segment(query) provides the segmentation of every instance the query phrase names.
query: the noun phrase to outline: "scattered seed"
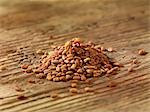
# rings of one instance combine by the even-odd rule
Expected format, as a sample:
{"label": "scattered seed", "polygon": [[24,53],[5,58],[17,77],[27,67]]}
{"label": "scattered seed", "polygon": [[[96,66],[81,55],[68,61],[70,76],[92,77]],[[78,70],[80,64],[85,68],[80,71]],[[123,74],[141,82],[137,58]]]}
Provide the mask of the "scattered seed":
{"label": "scattered seed", "polygon": [[51,81],[53,79],[50,73],[46,75],[48,76],[47,77],[46,76],[47,80]]}
{"label": "scattered seed", "polygon": [[37,54],[42,55],[45,53],[40,49],[36,51]]}
{"label": "scattered seed", "polygon": [[109,52],[111,52],[116,51],[111,47],[107,48],[108,53]]}
{"label": "scattered seed", "polygon": [[69,75],[66,75],[66,80],[69,80],[73,78]]}
{"label": "scattered seed", "polygon": [[145,55],[149,52],[146,52],[144,49],[140,49],[138,52],[139,55]]}
{"label": "scattered seed", "polygon": [[58,98],[58,94],[54,93],[53,93],[49,96],[52,98]]}
{"label": "scattered seed", "polygon": [[71,87],[74,88],[78,87],[77,86],[77,83],[71,83]]}
{"label": "scattered seed", "polygon": [[69,92],[70,91],[72,93],[78,93],[78,89],[76,88],[70,88]]}
{"label": "scattered seed", "polygon": [[38,73],[40,74],[36,74],[36,77],[41,79],[46,77],[47,76],[43,74],[45,73]]}
{"label": "scattered seed", "polygon": [[32,72],[32,68],[28,68],[26,71],[26,73],[31,73]]}
{"label": "scattered seed", "polygon": [[76,80],[80,80],[81,79],[80,76],[73,76],[73,79]]}
{"label": "scattered seed", "polygon": [[58,64],[59,62],[59,60],[53,60],[52,63],[54,64]]}
{"label": "scattered seed", "polygon": [[74,70],[76,68],[76,64],[72,64],[72,66],[70,68]]}
{"label": "scattered seed", "polygon": [[89,87],[85,87],[84,90],[87,92],[93,92],[93,89]]}
{"label": "scattered seed", "polygon": [[27,69],[29,65],[30,64],[24,64],[22,65],[21,66],[22,69]]}

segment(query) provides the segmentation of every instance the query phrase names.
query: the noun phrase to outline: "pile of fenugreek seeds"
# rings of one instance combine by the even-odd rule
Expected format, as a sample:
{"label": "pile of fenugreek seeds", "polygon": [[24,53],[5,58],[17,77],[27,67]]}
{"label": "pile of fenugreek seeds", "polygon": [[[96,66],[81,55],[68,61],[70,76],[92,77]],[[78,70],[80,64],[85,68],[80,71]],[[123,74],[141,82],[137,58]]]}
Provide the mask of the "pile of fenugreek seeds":
{"label": "pile of fenugreek seeds", "polygon": [[[24,70],[25,68],[27,73],[34,72],[38,78],[45,78],[50,81],[58,82],[63,81],[70,81],[71,79],[71,87],[70,92],[75,93],[77,93],[77,86],[76,82],[81,81],[85,81],[93,77],[101,77],[102,75],[109,74],[115,74],[117,71],[122,65],[118,63],[111,60],[103,51],[106,50],[112,52],[113,50],[112,48],[106,49],[105,49],[102,47],[91,42],[87,43],[83,43],[79,38],[75,38],[70,41],[66,42],[64,46],[59,46],[54,48],[54,51],[43,55],[40,62],[41,62],[39,66],[34,70],[28,68],[28,65],[22,65],[22,67]],[[89,92],[93,90],[92,89],[86,86],[85,91]],[[39,54],[42,51],[38,51]]]}

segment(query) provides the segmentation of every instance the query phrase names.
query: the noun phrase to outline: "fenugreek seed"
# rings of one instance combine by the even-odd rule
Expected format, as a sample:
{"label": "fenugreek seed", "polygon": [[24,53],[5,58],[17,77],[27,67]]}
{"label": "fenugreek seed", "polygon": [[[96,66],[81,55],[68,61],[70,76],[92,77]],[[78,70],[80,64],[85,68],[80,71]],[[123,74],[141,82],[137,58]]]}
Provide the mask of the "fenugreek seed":
{"label": "fenugreek seed", "polygon": [[85,69],[96,69],[96,67],[94,66],[84,66]]}
{"label": "fenugreek seed", "polygon": [[26,71],[26,73],[31,73],[32,72],[32,68],[28,68]]}
{"label": "fenugreek seed", "polygon": [[66,80],[68,80],[72,79],[72,76],[68,75],[66,75]]}
{"label": "fenugreek seed", "polygon": [[54,83],[55,82],[58,82],[59,81],[59,77],[57,77],[53,78]]}
{"label": "fenugreek seed", "polygon": [[70,68],[74,70],[76,68],[76,64],[72,64],[72,66]]}
{"label": "fenugreek seed", "polygon": [[59,81],[65,81],[66,77],[65,79],[65,76],[61,76],[59,79],[61,80]]}
{"label": "fenugreek seed", "polygon": [[58,65],[56,68],[57,73],[58,72],[60,71],[60,67]]}
{"label": "fenugreek seed", "polygon": [[38,54],[43,55],[45,53],[40,49],[35,52]]}
{"label": "fenugreek seed", "polygon": [[54,93],[53,93],[49,96],[52,98],[58,98],[58,94]]}
{"label": "fenugreek seed", "polygon": [[47,75],[47,74],[51,72],[49,71],[51,70],[48,69],[44,70],[44,74]]}
{"label": "fenugreek seed", "polygon": [[82,78],[79,76],[73,76],[73,79],[76,80],[80,80]]}
{"label": "fenugreek seed", "polygon": [[59,73],[56,71],[52,71],[52,73],[50,74],[55,75]]}
{"label": "fenugreek seed", "polygon": [[115,51],[112,47],[108,47],[110,48],[107,48],[107,51],[111,52]]}
{"label": "fenugreek seed", "polygon": [[87,92],[93,92],[93,89],[89,87],[85,87],[84,90]]}
{"label": "fenugreek seed", "polygon": [[70,63],[72,63],[72,64],[76,62],[73,60],[71,60]]}
{"label": "fenugreek seed", "polygon": [[58,64],[59,62],[59,60],[53,60],[52,63],[54,64]]}
{"label": "fenugreek seed", "polygon": [[82,82],[83,81],[87,80],[86,79],[86,78],[83,74],[81,77]]}
{"label": "fenugreek seed", "polygon": [[139,63],[137,59],[135,59],[131,62],[134,64],[138,64]]}
{"label": "fenugreek seed", "polygon": [[56,66],[50,66],[48,67],[52,70],[55,70],[56,68]]}
{"label": "fenugreek seed", "polygon": [[37,69],[33,71],[35,72],[33,73],[38,73],[36,74],[41,73],[42,73],[42,70],[38,69]]}
{"label": "fenugreek seed", "polygon": [[22,65],[21,66],[22,69],[27,69],[29,66],[29,64],[24,64]]}
{"label": "fenugreek seed", "polygon": [[47,74],[47,78],[46,76],[47,80],[51,81],[53,79],[51,75],[52,74]]}
{"label": "fenugreek seed", "polygon": [[85,63],[91,60],[90,58],[85,58],[84,61]]}
{"label": "fenugreek seed", "polygon": [[69,62],[68,60],[64,60],[64,61],[67,65]]}
{"label": "fenugreek seed", "polygon": [[46,77],[47,76],[42,73],[38,73],[40,74],[36,74],[36,77],[41,79]]}
{"label": "fenugreek seed", "polygon": [[146,55],[147,53],[144,49],[140,49],[138,52],[139,55]]}
{"label": "fenugreek seed", "polygon": [[66,58],[66,56],[64,55],[62,55],[62,59],[65,60]]}
{"label": "fenugreek seed", "polygon": [[96,77],[100,76],[102,74],[98,73],[94,73],[93,76]]}
{"label": "fenugreek seed", "polygon": [[70,91],[72,93],[78,93],[78,89],[76,88],[70,88],[69,92]]}
{"label": "fenugreek seed", "polygon": [[71,64],[67,64],[68,67],[71,67]]}
{"label": "fenugreek seed", "polygon": [[83,73],[83,70],[81,68],[77,70],[77,73]]}
{"label": "fenugreek seed", "polygon": [[77,83],[71,83],[71,87],[74,88],[78,87],[77,86]]}
{"label": "fenugreek seed", "polygon": [[93,72],[93,70],[91,69],[87,69],[86,72],[90,74],[94,73]]}
{"label": "fenugreek seed", "polygon": [[69,75],[73,74],[73,71],[67,71],[66,74]]}

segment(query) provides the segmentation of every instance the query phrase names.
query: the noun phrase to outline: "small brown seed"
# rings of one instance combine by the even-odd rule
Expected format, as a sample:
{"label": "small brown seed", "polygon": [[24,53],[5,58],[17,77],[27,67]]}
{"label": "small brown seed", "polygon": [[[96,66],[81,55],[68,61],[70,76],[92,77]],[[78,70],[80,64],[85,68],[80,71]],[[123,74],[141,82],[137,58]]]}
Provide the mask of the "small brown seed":
{"label": "small brown seed", "polygon": [[84,61],[85,63],[91,60],[89,57],[87,58],[85,58]]}
{"label": "small brown seed", "polygon": [[22,65],[21,66],[22,69],[27,69],[29,65],[30,64],[24,64]]}
{"label": "small brown seed", "polygon": [[66,74],[69,75],[73,74],[73,71],[67,71]]}
{"label": "small brown seed", "polygon": [[93,89],[89,87],[85,87],[84,90],[87,92],[93,92]]}
{"label": "small brown seed", "polygon": [[43,55],[45,53],[40,49],[35,52],[38,54]]}
{"label": "small brown seed", "polygon": [[71,87],[74,88],[78,87],[77,86],[77,83],[71,83]]}
{"label": "small brown seed", "polygon": [[107,51],[111,52],[115,51],[112,47],[108,47],[110,48],[107,48]]}
{"label": "small brown seed", "polygon": [[38,73],[40,74],[36,74],[36,77],[41,79],[46,77],[47,76],[42,73]]}
{"label": "small brown seed", "polygon": [[33,71],[35,72],[33,73],[38,73],[36,74],[41,73],[42,73],[42,70],[38,69],[37,69]]}
{"label": "small brown seed", "polygon": [[72,66],[70,68],[74,70],[76,68],[76,64],[72,64]]}
{"label": "small brown seed", "polygon": [[81,73],[82,75],[83,71],[81,68],[77,70],[77,73]]}
{"label": "small brown seed", "polygon": [[66,75],[66,80],[68,80],[72,79],[72,76],[68,75]]}
{"label": "small brown seed", "polygon": [[76,88],[70,88],[69,92],[70,91],[72,93],[78,93],[78,89]]}
{"label": "small brown seed", "polygon": [[147,53],[144,49],[140,49],[138,52],[139,55],[146,55]]}
{"label": "small brown seed", "polygon": [[138,64],[139,63],[137,59],[135,59],[131,62],[134,64]]}
{"label": "small brown seed", "polygon": [[44,70],[44,74],[47,75],[47,74],[51,72],[49,71],[51,70],[48,69]]}
{"label": "small brown seed", "polygon": [[73,79],[76,80],[80,80],[81,79],[80,76],[73,76]]}
{"label": "small brown seed", "polygon": [[57,73],[58,72],[60,71],[60,67],[58,65],[56,68]]}
{"label": "small brown seed", "polygon": [[90,74],[94,73],[93,72],[93,70],[91,69],[87,69],[86,72]]}
{"label": "small brown seed", "polygon": [[59,81],[65,81],[66,80],[65,76],[61,76],[59,79],[61,80]]}
{"label": "small brown seed", "polygon": [[85,69],[96,69],[96,67],[94,66],[84,66]]}
{"label": "small brown seed", "polygon": [[48,74],[47,75],[46,79],[50,81],[53,79],[50,73]]}
{"label": "small brown seed", "polygon": [[54,78],[53,79],[54,82],[59,82],[59,77],[56,77]]}
{"label": "small brown seed", "polygon": [[68,60],[64,60],[64,61],[67,65],[69,62]]}
{"label": "small brown seed", "polygon": [[86,78],[83,74],[81,77],[82,82],[83,81],[87,80],[86,79]]}
{"label": "small brown seed", "polygon": [[26,73],[31,73],[33,71],[32,68],[28,68],[26,71]]}
{"label": "small brown seed", "polygon": [[52,63],[55,64],[59,64],[59,60],[53,60]]}
{"label": "small brown seed", "polygon": [[47,67],[51,69],[51,70],[55,70],[56,68],[56,66],[52,66],[54,65]]}
{"label": "small brown seed", "polygon": [[58,98],[58,94],[54,93],[53,93],[49,96],[52,98]]}

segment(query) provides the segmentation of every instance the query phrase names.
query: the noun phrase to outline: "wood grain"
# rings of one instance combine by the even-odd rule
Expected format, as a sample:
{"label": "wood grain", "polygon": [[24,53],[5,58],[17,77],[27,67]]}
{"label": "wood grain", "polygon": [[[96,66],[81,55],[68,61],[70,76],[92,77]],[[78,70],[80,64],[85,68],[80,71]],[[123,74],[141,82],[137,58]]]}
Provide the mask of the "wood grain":
{"label": "wood grain", "polygon": [[[70,1],[66,0],[45,0],[42,2],[41,0],[25,1],[14,0],[14,2],[9,3],[9,0],[1,0],[0,3],[0,66],[7,66],[6,70],[0,72],[0,112],[78,112],[149,112],[150,108],[150,53],[145,56],[139,56],[137,52],[139,48],[143,48],[147,51],[150,52],[149,11],[149,4],[148,0],[128,0],[124,1],[114,0],[102,0],[101,2],[98,0],[82,0],[78,1],[74,0]],[[62,45],[66,41],[75,37],[79,37],[86,42],[91,40],[106,47],[112,47],[117,50],[117,52],[107,54],[125,65],[119,72],[118,74],[113,76],[111,80],[115,82],[117,86],[112,88],[108,86],[110,79],[103,77],[96,79],[91,85],[95,91],[94,93],[87,93],[75,95],[71,95],[68,90],[69,86],[69,82],[66,83],[62,82],[57,83],[48,81],[44,79],[39,80],[32,74],[25,74],[19,67],[20,60],[28,61],[23,55],[16,52],[22,46],[22,53],[28,56],[29,59],[34,61],[38,60],[40,56],[36,55],[36,60],[33,55],[37,49],[41,49],[45,51],[51,51],[53,45]],[[129,62],[133,60],[133,58],[137,58],[141,63],[135,68],[135,72],[129,73],[126,71],[131,65]],[[50,98],[50,94],[54,92],[58,93],[60,98],[56,99]],[[24,100],[18,100],[16,96],[23,94],[28,98]],[[20,87],[25,91],[18,93],[15,89],[16,85]],[[27,81],[32,78],[38,83],[32,84]],[[85,87],[87,85],[83,84],[81,88]]]}

